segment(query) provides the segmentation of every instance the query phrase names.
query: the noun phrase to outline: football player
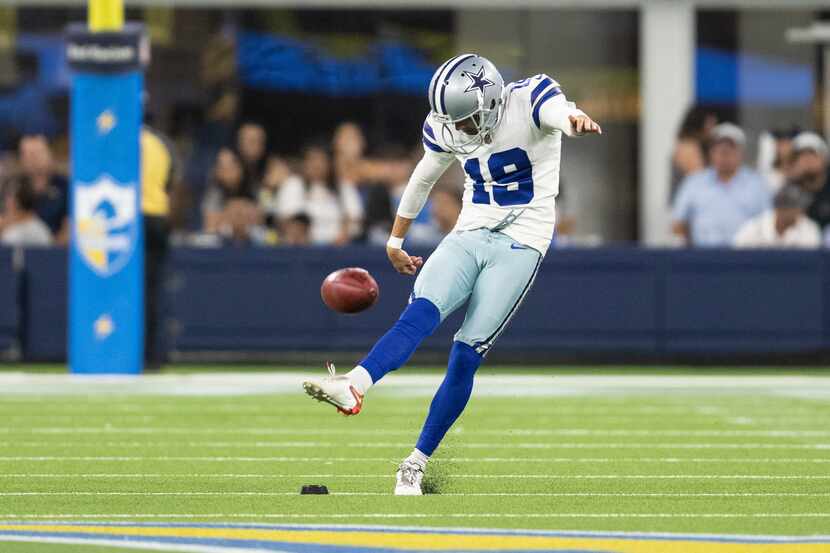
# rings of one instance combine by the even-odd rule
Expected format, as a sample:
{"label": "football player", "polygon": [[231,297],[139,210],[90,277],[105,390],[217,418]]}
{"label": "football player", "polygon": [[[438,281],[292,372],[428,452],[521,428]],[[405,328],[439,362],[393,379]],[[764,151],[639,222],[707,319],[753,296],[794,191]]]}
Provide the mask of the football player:
{"label": "football player", "polygon": [[[447,61],[434,73],[428,92],[431,110],[423,125],[424,156],[416,166],[403,195],[386,249],[389,260],[399,273],[417,276],[409,303],[399,319],[352,371],[338,377],[330,365],[330,376],[305,380],[304,388],[311,397],[334,405],[343,414],[354,415],[360,412],[366,392],[386,374],[404,365],[421,342],[452,312],[468,301],[465,319],[456,335],[450,352],[447,373],[432,402],[419,439],[412,453],[400,464],[396,477],[395,495],[422,495],[421,484],[428,460],[468,402],[476,370],[530,290],[553,235],[555,223],[555,199],[558,192],[562,135],[602,134],[600,126],[568,100],[556,80],[543,74],[505,85],[499,71],[490,61],[476,54],[462,54]],[[402,247],[408,229],[421,210],[435,182],[456,158],[466,173],[463,207],[455,227],[427,260],[409,255]]]}

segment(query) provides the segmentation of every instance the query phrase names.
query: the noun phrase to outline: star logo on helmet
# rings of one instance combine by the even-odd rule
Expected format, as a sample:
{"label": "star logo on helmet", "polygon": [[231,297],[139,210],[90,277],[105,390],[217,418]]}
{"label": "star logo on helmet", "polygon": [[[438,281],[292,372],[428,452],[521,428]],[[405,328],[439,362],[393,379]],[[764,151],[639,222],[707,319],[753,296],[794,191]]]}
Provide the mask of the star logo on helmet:
{"label": "star logo on helmet", "polygon": [[484,74],[484,67],[479,67],[478,73],[474,74],[470,72],[466,72],[463,74],[471,80],[471,82],[464,92],[470,92],[477,89],[483,93],[488,86],[493,86],[495,83],[486,78]]}

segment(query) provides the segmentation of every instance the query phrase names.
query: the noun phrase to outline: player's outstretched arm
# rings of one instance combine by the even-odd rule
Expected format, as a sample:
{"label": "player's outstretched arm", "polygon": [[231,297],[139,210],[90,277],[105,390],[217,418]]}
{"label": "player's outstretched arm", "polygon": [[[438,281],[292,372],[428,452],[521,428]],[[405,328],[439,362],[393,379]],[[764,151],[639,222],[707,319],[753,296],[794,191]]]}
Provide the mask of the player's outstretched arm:
{"label": "player's outstretched arm", "polygon": [[588,116],[584,114],[578,115],[570,115],[568,119],[575,135],[580,136],[587,134],[602,134],[602,130],[599,124],[594,121]]}
{"label": "player's outstretched arm", "polygon": [[568,101],[563,92],[537,105],[538,119],[533,120],[542,130],[547,132],[560,131],[568,136],[582,136],[588,134],[602,134],[602,128],[572,102]]}
{"label": "player's outstretched arm", "polygon": [[387,255],[391,263],[399,273],[409,275],[414,275],[423,263],[423,258],[415,256],[409,256],[407,252],[402,249],[403,239],[408,231],[413,219],[407,218],[397,215],[393,227],[390,238],[387,244]]}

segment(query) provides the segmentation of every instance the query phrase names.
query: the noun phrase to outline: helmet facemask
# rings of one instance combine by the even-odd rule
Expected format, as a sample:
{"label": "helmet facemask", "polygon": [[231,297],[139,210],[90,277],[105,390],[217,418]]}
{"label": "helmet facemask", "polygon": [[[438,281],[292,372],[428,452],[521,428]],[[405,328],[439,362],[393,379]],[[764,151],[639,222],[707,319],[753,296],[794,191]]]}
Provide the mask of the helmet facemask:
{"label": "helmet facemask", "polygon": [[[442,124],[441,132],[444,143],[453,153],[461,155],[470,155],[486,143],[490,135],[497,127],[501,119],[503,101],[501,97],[491,100],[491,106],[484,106],[485,99],[483,92],[478,92],[478,108],[471,113],[464,116],[453,119],[446,115],[434,114],[435,119]],[[476,130],[475,134],[469,134],[455,127],[456,123],[470,119]]]}

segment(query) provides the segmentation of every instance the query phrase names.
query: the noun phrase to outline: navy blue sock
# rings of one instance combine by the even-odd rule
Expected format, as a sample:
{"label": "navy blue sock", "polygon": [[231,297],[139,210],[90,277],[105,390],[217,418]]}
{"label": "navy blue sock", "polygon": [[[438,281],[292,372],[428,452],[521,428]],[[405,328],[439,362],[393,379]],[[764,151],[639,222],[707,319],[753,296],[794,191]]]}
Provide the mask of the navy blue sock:
{"label": "navy blue sock", "polygon": [[388,332],[378,340],[370,352],[359,364],[367,370],[375,383],[386,374],[401,367],[411,356],[423,339],[430,335],[436,329],[440,322],[440,311],[431,301],[421,298],[412,301],[404,311],[399,319]]}
{"label": "navy blue sock", "polygon": [[481,356],[470,346],[461,342],[454,342],[450,354],[447,373],[433,400],[425,423],[417,443],[416,448],[428,456],[432,454],[446,433],[465,408],[472,391],[474,376],[482,360]]}

